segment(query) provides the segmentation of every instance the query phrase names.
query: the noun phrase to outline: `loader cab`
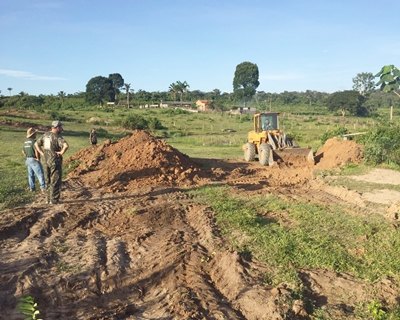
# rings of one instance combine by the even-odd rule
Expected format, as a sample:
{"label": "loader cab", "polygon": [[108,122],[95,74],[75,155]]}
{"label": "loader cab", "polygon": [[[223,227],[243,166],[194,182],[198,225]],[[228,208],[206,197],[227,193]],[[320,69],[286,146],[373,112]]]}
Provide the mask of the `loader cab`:
{"label": "loader cab", "polygon": [[278,118],[279,113],[269,112],[268,113],[264,113],[256,114],[254,118],[255,131],[257,132],[273,130],[277,130],[279,129],[279,125]]}

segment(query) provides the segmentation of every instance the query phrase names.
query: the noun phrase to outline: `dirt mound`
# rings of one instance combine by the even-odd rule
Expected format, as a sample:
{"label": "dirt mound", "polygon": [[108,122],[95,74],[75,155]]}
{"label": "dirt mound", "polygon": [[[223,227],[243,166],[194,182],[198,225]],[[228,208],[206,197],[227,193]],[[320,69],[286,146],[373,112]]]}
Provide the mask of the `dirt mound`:
{"label": "dirt mound", "polygon": [[332,138],[327,140],[323,147],[319,149],[316,155],[317,163],[317,168],[324,169],[329,169],[342,166],[349,163],[360,163],[363,158],[363,147],[355,142],[350,140],[343,140],[336,138]]}
{"label": "dirt mound", "polygon": [[190,158],[169,145],[164,141],[156,138],[144,131],[137,130],[131,135],[123,138],[117,142],[113,143],[108,140],[104,144],[97,147],[89,147],[80,151],[68,160],[69,165],[79,164],[69,175],[69,177],[79,177],[85,184],[97,187],[107,187],[114,191],[122,191],[133,190],[143,186],[172,185],[189,186],[194,184],[200,180],[200,170],[196,164],[190,160]]}

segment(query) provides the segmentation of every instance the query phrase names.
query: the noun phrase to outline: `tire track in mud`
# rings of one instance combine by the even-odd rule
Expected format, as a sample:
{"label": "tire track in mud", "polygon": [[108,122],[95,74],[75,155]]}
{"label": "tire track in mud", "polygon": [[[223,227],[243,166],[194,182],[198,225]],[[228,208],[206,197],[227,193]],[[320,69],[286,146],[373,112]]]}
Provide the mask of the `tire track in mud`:
{"label": "tire track in mud", "polygon": [[[217,311],[218,307],[212,307],[219,301],[224,301],[224,297],[215,293],[216,291],[203,269],[202,263],[204,262],[203,258],[207,256],[207,250],[195,241],[199,234],[186,222],[187,206],[178,205],[173,205],[174,211],[169,213],[174,213],[175,217],[172,222],[173,228],[168,230],[167,233],[155,231],[155,236],[141,244],[141,247],[153,248],[155,243],[160,249],[152,253],[158,257],[153,257],[149,260],[156,258],[157,263],[151,264],[150,268],[158,279],[155,283],[147,283],[144,297],[144,301],[148,300],[153,301],[153,305],[160,305],[150,314],[154,317],[160,310],[166,309],[168,314],[177,316],[179,318],[195,318],[210,317],[213,313],[216,318],[242,319],[242,317],[226,303],[221,303],[229,306],[223,311]],[[183,194],[178,194],[174,199],[168,199],[168,203],[174,203],[178,199],[181,203],[186,196]],[[149,310],[145,313],[150,316]],[[219,312],[221,316],[216,316]],[[163,261],[168,263],[159,263]],[[158,289],[162,286],[162,290]]]}
{"label": "tire track in mud", "polygon": [[[12,272],[12,266],[18,265],[18,261],[8,261],[7,283],[11,284],[12,290],[6,291],[2,286],[2,293],[9,296],[4,314],[11,319],[18,295],[33,293],[38,300],[42,317],[46,319],[71,318],[80,319],[126,319],[130,317],[142,319],[262,319],[266,307],[276,311],[279,307],[269,305],[271,299],[278,300],[278,295],[271,295],[269,290],[256,286],[241,260],[235,252],[227,252],[213,220],[213,214],[208,208],[200,207],[185,193],[178,190],[158,190],[145,194],[125,195],[120,197],[106,198],[98,196],[98,191],[73,191],[99,197],[86,200],[74,199],[53,207],[38,205],[30,213],[32,220],[28,225],[27,236],[18,238],[18,248],[31,248],[25,256],[27,262],[19,264],[19,273]],[[3,239],[10,254],[14,253],[7,244],[12,238]],[[259,307],[254,308],[254,298],[259,302]]]}

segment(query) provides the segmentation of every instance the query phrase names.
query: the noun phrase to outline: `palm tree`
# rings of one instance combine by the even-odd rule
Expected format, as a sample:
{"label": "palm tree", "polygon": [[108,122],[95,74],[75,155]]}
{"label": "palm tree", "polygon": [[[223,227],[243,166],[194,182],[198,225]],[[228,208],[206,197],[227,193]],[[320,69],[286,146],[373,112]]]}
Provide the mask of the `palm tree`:
{"label": "palm tree", "polygon": [[181,81],[177,81],[176,84],[178,92],[180,96],[180,101],[182,102],[183,97],[184,93],[186,93],[188,91],[189,85],[186,81],[182,82]]}
{"label": "palm tree", "polygon": [[10,98],[11,96],[11,92],[13,88],[9,88],[11,87],[7,88],[7,89],[9,92]]}
{"label": "palm tree", "polygon": [[169,88],[169,92],[171,92],[173,96],[173,100],[176,101],[176,95],[179,91],[179,88],[177,83],[174,83],[170,84]]}
{"label": "palm tree", "polygon": [[126,92],[127,102],[127,106],[129,109],[129,92],[131,85],[132,84],[124,83],[125,88]]}

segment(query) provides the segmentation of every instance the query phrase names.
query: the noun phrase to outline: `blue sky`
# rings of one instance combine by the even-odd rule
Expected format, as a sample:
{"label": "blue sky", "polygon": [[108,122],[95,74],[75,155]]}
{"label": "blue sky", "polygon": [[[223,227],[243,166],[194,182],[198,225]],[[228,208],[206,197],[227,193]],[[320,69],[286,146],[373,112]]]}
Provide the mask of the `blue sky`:
{"label": "blue sky", "polygon": [[261,0],[140,0],[0,0],[0,90],[3,95],[9,95],[8,87],[13,88],[12,95],[22,91],[32,94],[56,94],[60,91],[71,93],[85,91],[86,84],[92,77],[120,73],[135,91],[142,89],[148,91],[167,91],[170,84],[176,81],[187,81],[191,90],[211,91],[217,88],[224,92],[232,92],[232,82],[236,66],[243,61],[249,61],[258,65],[260,76],[259,91],[274,92],[315,90],[329,92],[352,89],[352,78],[362,72],[377,73],[384,64],[400,65],[400,45],[399,22],[400,0],[283,0],[279,1]]}

